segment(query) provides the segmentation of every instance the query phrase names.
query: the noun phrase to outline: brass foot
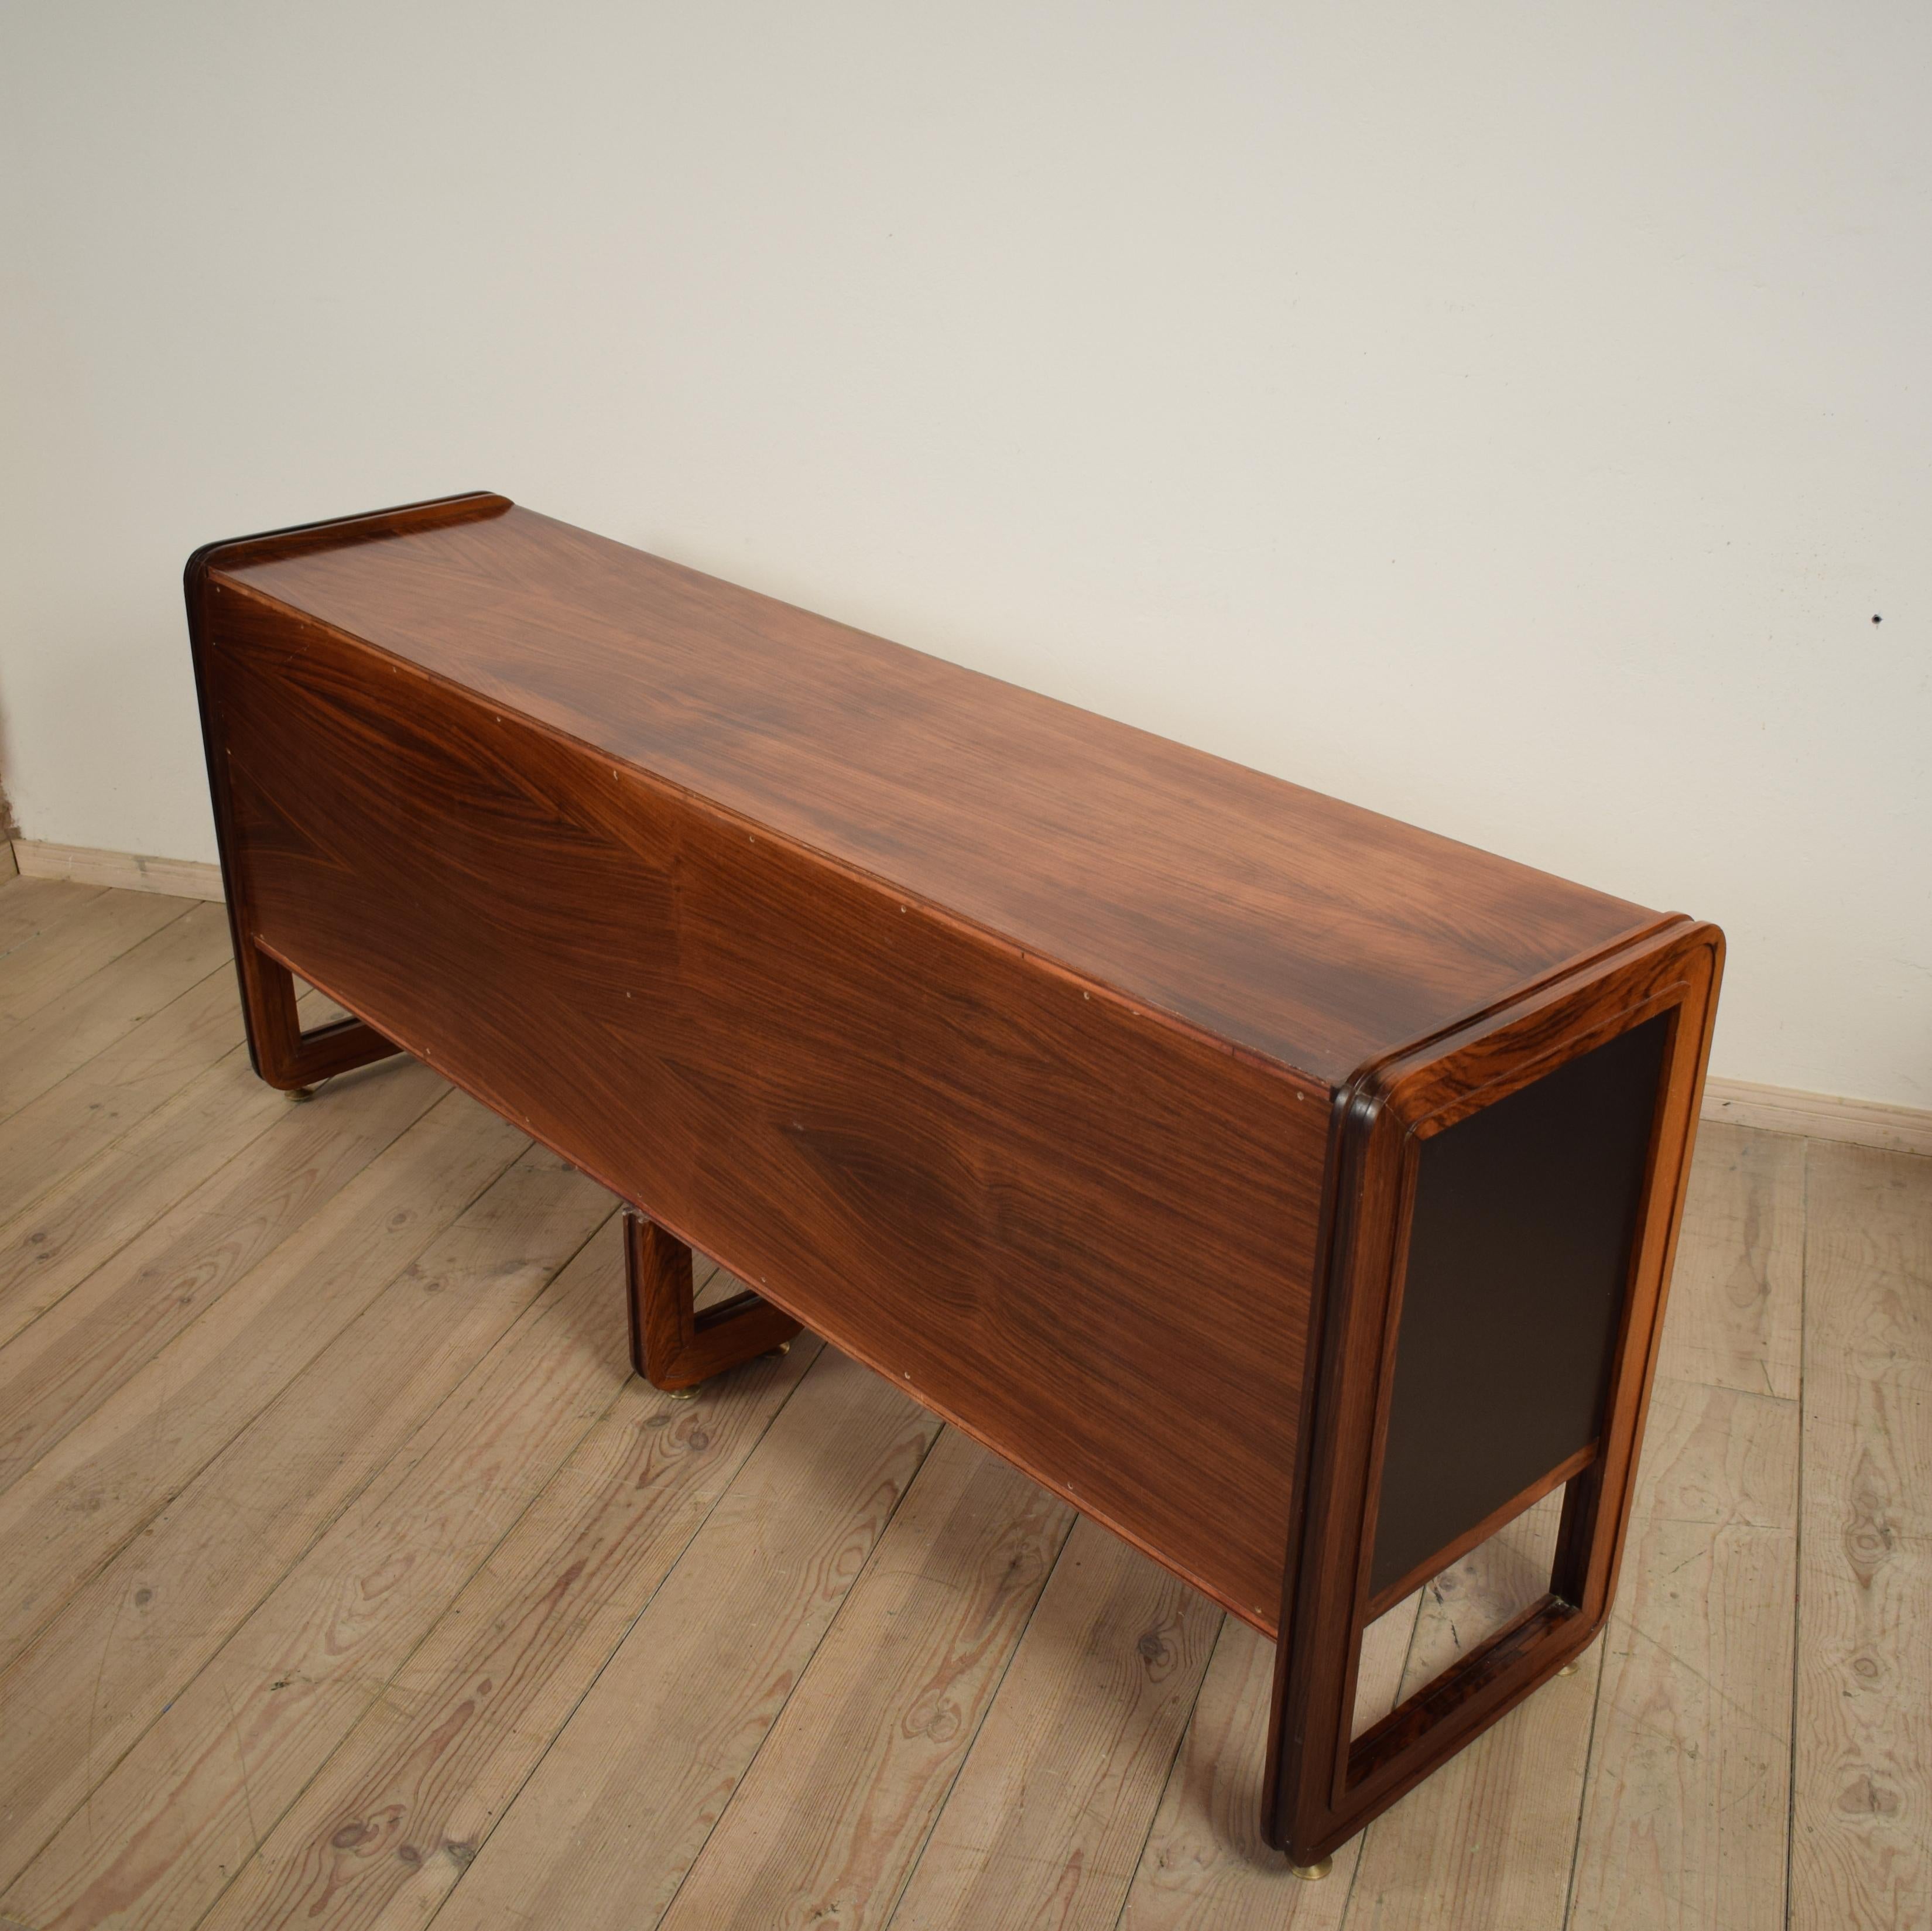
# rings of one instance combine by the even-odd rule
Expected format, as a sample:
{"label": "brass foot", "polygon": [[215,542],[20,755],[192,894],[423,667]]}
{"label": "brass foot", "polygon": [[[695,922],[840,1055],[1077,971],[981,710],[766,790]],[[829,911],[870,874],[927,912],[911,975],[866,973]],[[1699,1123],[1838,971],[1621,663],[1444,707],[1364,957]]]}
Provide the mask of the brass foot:
{"label": "brass foot", "polygon": [[315,1097],[316,1089],[312,1086],[303,1086],[288,1089],[287,1096],[292,1102],[303,1102],[310,1101]]}
{"label": "brass foot", "polygon": [[1574,1660],[1561,1667],[1556,1674],[1559,1677],[1573,1677],[1577,1674],[1579,1665]]}
{"label": "brass foot", "polygon": [[1327,1878],[1332,1872],[1332,1857],[1324,1857],[1307,1866],[1291,1864],[1290,1868],[1294,1876],[1306,1881],[1317,1881]]}
{"label": "brass foot", "polygon": [[686,1402],[696,1400],[698,1391],[696,1387],[688,1387],[669,1392],[668,1398],[670,1401],[676,1402]]}

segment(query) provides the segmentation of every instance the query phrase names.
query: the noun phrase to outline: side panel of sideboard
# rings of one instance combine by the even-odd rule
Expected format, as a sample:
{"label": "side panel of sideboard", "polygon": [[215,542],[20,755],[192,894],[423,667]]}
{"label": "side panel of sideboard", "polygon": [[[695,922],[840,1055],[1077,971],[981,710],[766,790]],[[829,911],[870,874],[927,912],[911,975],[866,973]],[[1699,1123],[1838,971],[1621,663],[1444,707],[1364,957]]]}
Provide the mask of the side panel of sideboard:
{"label": "side panel of sideboard", "polygon": [[857,875],[377,651],[217,579],[209,597],[202,671],[230,801],[231,867],[246,935],[753,1285],[1270,1632],[1281,1596],[1331,1096],[1319,1083],[1288,1080]]}
{"label": "side panel of sideboard", "polygon": [[[1682,918],[1456,1031],[1366,1069],[1346,1099],[1328,1328],[1307,1458],[1310,1495],[1292,1584],[1291,1640],[1280,1651],[1263,1828],[1302,1866],[1322,1858],[1573,1659],[1601,1632],[1614,1593],[1682,1211],[1725,947],[1717,928]],[[1364,1630],[1382,1608],[1560,1482],[1564,1501],[1545,1590],[1358,1737],[1351,1725]],[[1424,1337],[1454,1381],[1456,1350],[1487,1350],[1436,1400],[1422,1428],[1442,1456],[1437,1494],[1397,1496],[1400,1547],[1378,1574],[1375,1559],[1392,1420],[1417,1386],[1400,1373],[1411,1269],[1425,1302],[1442,1288],[1441,1269],[1469,1268],[1450,1291],[1465,1334]],[[1417,1216],[1436,1141],[1448,1146],[1456,1226]],[[1502,1340],[1496,1320],[1516,1320],[1523,1332]]]}

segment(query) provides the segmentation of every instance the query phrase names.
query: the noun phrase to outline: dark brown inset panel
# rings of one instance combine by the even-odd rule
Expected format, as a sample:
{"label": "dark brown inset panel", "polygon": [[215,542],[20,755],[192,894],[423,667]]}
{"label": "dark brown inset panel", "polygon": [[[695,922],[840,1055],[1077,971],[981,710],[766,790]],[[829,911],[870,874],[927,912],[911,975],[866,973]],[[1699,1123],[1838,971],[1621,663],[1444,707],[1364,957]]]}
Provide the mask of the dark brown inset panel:
{"label": "dark brown inset panel", "polygon": [[[1331,1269],[1312,1423],[1302,1446],[1310,1479],[1287,1593],[1264,1816],[1273,1836],[1303,1866],[1324,1857],[1577,1653],[1601,1629],[1614,1588],[1682,1205],[1724,949],[1716,929],[1685,922],[1634,944],[1615,958],[1369,1070],[1336,1106],[1341,1147],[1334,1182]],[[1617,1311],[1600,1366],[1596,1437],[1449,1545],[1452,1553],[1490,1533],[1546,1485],[1566,1485],[1548,1591],[1358,1736],[1352,1723],[1363,1633],[1378,1606],[1371,1587],[1382,1470],[1400,1359],[1401,1285],[1430,1143],[1633,1034],[1642,1038],[1580,1076],[1586,1082],[1610,1068],[1610,1113],[1624,1117],[1622,1145],[1636,1139],[1640,1173],[1634,1222],[1594,1208],[1612,1244],[1585,1272]],[[1538,1203],[1514,1204],[1534,1224]],[[1466,1495],[1459,1516],[1480,1503]]]}
{"label": "dark brown inset panel", "polygon": [[1669,1021],[1660,1015],[1577,1058],[1420,1143],[1370,1579],[1372,1601],[1430,1572],[1431,1561],[1595,1443],[1625,1290]]}

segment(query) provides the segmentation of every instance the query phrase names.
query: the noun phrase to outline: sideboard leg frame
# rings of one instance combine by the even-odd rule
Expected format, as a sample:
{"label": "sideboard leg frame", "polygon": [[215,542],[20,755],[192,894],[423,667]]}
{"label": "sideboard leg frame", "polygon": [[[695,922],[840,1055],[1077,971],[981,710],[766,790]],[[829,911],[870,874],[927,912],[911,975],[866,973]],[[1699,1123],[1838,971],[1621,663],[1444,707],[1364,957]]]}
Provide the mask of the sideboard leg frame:
{"label": "sideboard leg frame", "polygon": [[638,1372],[655,1386],[677,1395],[687,1395],[700,1383],[764,1353],[784,1350],[802,1330],[799,1323],[748,1290],[701,1311],[694,1308],[692,1249],[638,1210],[627,1206],[622,1212],[632,1362]]}
{"label": "sideboard leg frame", "polygon": [[305,1032],[301,1026],[292,972],[272,955],[238,936],[236,959],[248,1044],[255,1071],[263,1080],[298,1101],[313,1098],[317,1084],[334,1076],[397,1055],[403,1050],[360,1020],[350,1016]]}
{"label": "sideboard leg frame", "polygon": [[[1300,1867],[1318,1863],[1536,1690],[1574,1668],[1606,1626],[1624,1542],[1689,1167],[1724,947],[1715,928],[1690,926],[1634,947],[1600,978],[1528,999],[1472,1038],[1433,1044],[1366,1069],[1336,1118],[1341,1143],[1300,1515],[1286,1579],[1262,1809],[1262,1833]],[[1502,1190],[1491,1251],[1514,1252],[1514,1185],[1550,1174],[1604,1224],[1580,1278],[1594,1280],[1592,1374],[1575,1383],[1563,1430],[1521,1457],[1515,1479],[1532,1478],[1485,1518],[1432,1523],[1434,1549],[1395,1546],[1402,1559],[1380,1574],[1382,1511],[1392,1494],[1389,1453],[1402,1401],[1401,1342],[1412,1291],[1431,1307],[1426,1224],[1439,1244],[1450,1222],[1421,1218],[1432,1160],[1468,1131],[1496,1129],[1505,1137],[1480,1142],[1496,1164],[1455,1170]],[[1387,1607],[1544,1498],[1561,1494],[1556,1543],[1542,1593],[1358,1735],[1352,1722],[1364,1633]],[[1581,1078],[1591,1093],[1542,1116],[1534,1156],[1506,1137]],[[1427,1318],[1496,1310],[1461,1281]],[[1552,1328],[1525,1359],[1558,1362],[1568,1342]],[[1541,1159],[1550,1144],[1568,1147],[1567,1170]]]}

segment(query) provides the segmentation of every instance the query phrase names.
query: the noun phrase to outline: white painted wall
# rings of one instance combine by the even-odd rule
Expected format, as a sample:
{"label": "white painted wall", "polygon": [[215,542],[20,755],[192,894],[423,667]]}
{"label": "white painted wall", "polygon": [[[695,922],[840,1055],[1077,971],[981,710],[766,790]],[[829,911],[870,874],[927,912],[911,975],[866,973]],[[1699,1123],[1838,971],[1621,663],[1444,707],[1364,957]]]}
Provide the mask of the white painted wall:
{"label": "white painted wall", "polygon": [[5,407],[0,665],[5,769],[28,836],[184,857],[212,856],[177,582],[188,551],[206,539],[481,486],[928,649],[1645,902],[1717,917],[1732,946],[1715,1070],[1734,1077],[1932,1107],[1932,791],[1928,752],[1932,516],[1932,16],[1922,5],[1101,4],[62,4],[4,14]]}

